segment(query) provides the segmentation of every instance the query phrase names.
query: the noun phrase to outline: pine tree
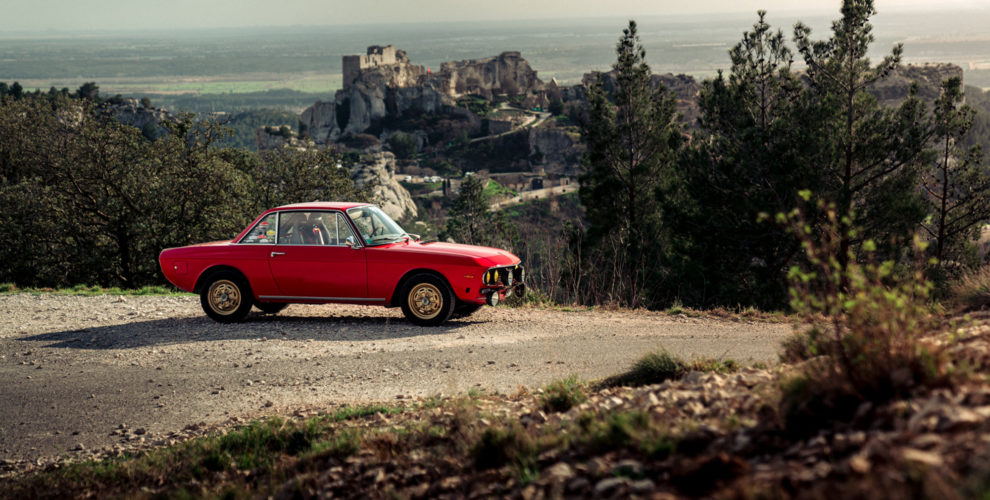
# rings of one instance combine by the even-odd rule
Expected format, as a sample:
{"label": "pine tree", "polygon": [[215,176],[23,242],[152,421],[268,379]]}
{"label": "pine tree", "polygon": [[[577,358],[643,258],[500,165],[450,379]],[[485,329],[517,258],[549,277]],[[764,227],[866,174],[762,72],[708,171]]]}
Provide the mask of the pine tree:
{"label": "pine tree", "polygon": [[715,79],[703,82],[699,97],[699,131],[695,134],[680,170],[684,195],[671,198],[666,206],[676,239],[678,259],[674,269],[681,287],[680,296],[685,303],[702,306],[743,304],[777,308],[786,303],[786,270],[798,244],[780,227],[758,221],[761,213],[773,214],[790,211],[797,203],[799,190],[805,189],[820,190],[821,172],[807,157],[811,142],[805,124],[808,118],[801,99],[801,86],[796,76],[791,73],[792,55],[780,30],[774,31],[766,20],[766,11],[759,11],[757,22],[729,52],[732,64],[728,79],[720,73]]}
{"label": "pine tree", "polygon": [[485,185],[475,176],[469,176],[462,182],[458,196],[454,199],[449,213],[447,222],[441,238],[450,238],[459,243],[510,248],[518,231],[503,212],[492,212],[489,207],[488,198],[484,191]]}
{"label": "pine tree", "polygon": [[832,23],[832,37],[825,41],[811,41],[811,29],[800,23],[795,26],[795,42],[806,64],[811,95],[820,117],[813,120],[821,126],[812,136],[821,139],[816,160],[827,176],[824,198],[835,203],[840,219],[841,243],[838,257],[841,268],[845,268],[851,248],[865,239],[872,239],[881,244],[903,239],[915,229],[924,216],[923,200],[915,188],[918,180],[917,164],[931,135],[924,104],[912,95],[897,108],[883,108],[867,89],[887,76],[900,65],[902,47],[899,43],[876,67],[871,65],[867,52],[874,39],[869,18],[876,13],[872,0],[843,0],[842,18]]}
{"label": "pine tree", "polygon": [[923,184],[929,204],[929,217],[922,226],[934,243],[931,248],[941,267],[950,256],[950,251],[958,248],[975,237],[980,224],[990,218],[990,171],[982,162],[982,150],[977,144],[966,150],[961,147],[963,140],[972,127],[975,111],[969,106],[960,106],[963,98],[960,77],[953,77],[943,82],[941,95],[934,104],[936,156],[923,174]]}
{"label": "pine tree", "polygon": [[662,192],[682,140],[675,117],[673,97],[662,84],[652,85],[650,67],[645,63],[645,51],[640,44],[635,21],[630,21],[616,47],[617,61],[613,66],[614,78],[611,93],[605,94],[606,78],[599,73],[598,82],[589,88],[589,118],[582,131],[588,148],[583,164],[584,172],[581,178],[581,197],[589,224],[588,240],[591,244],[619,252],[603,255],[607,262],[598,268],[596,272],[615,272],[622,285],[619,294],[626,306],[640,306],[648,283],[655,283],[659,272],[659,263],[654,252],[661,244],[662,217],[658,201],[658,192]]}

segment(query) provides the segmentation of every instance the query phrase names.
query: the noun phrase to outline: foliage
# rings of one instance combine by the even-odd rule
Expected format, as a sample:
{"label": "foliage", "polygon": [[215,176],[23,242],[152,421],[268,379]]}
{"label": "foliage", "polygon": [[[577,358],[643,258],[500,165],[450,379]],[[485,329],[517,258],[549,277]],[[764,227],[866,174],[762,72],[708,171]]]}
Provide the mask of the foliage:
{"label": "foliage", "polygon": [[346,169],[336,167],[340,160],[334,152],[326,150],[306,150],[302,151],[292,148],[279,148],[275,150],[265,151],[256,157],[261,161],[247,161],[247,171],[253,180],[252,191],[253,197],[250,201],[251,213],[256,214],[268,208],[296,202],[320,200],[338,200],[367,201],[369,196],[368,192],[356,188]]}
{"label": "foliage", "polygon": [[934,243],[932,254],[943,268],[948,259],[959,261],[960,248],[977,237],[980,225],[990,219],[990,172],[983,162],[981,146],[973,146],[967,149],[961,148],[960,144],[972,127],[975,111],[968,106],[960,106],[963,99],[960,77],[953,77],[942,84],[942,92],[934,106],[935,131],[934,138],[938,154],[925,170],[922,181],[928,200],[930,217],[921,225]]}
{"label": "foliage", "polygon": [[278,128],[284,125],[289,125],[297,122],[297,117],[294,113],[273,109],[254,109],[230,114],[216,119],[218,124],[230,130],[231,134],[220,142],[223,146],[240,148],[255,151],[257,150],[256,130],[260,127],[271,126]]}
{"label": "foliage", "polygon": [[584,392],[584,384],[579,382],[575,374],[567,378],[555,381],[545,387],[540,398],[542,407],[545,411],[552,412],[565,412],[569,410],[573,407],[586,401],[587,397]]}
{"label": "foliage", "polygon": [[444,239],[450,238],[457,242],[471,244],[511,249],[518,230],[508,218],[504,212],[491,212],[488,202],[488,197],[485,193],[483,183],[475,176],[468,176],[462,183],[458,197],[454,199],[448,215],[447,223],[440,237]]}
{"label": "foliage", "polygon": [[389,149],[394,153],[397,159],[403,160],[411,158],[417,153],[417,143],[416,138],[411,135],[402,132],[398,132],[391,136],[388,140]]}
{"label": "foliage", "polygon": [[662,279],[657,253],[663,225],[658,199],[663,191],[682,139],[675,117],[673,96],[664,88],[651,86],[651,71],[645,60],[645,51],[640,44],[635,21],[630,21],[616,47],[615,84],[607,95],[602,75],[589,89],[589,119],[581,131],[588,148],[584,159],[580,193],[590,227],[584,244],[603,259],[594,272],[611,280],[616,294],[612,299],[632,308],[650,303],[646,296]]}
{"label": "foliage", "polygon": [[854,246],[872,238],[889,255],[895,252],[892,244],[907,241],[924,216],[923,200],[916,189],[919,163],[927,146],[931,131],[924,104],[913,94],[896,108],[883,108],[867,90],[871,85],[886,78],[900,63],[903,47],[898,43],[877,66],[871,66],[867,53],[874,38],[869,18],[876,13],[872,0],[844,0],[841,9],[842,18],[833,22],[831,39],[812,42],[810,28],[799,22],[794,28],[794,39],[806,65],[810,101],[805,119],[815,125],[811,136],[821,141],[811,150],[816,153],[810,161],[826,175],[823,196],[835,204],[840,225],[838,259],[843,268]]}
{"label": "foliage", "polygon": [[212,122],[195,120],[189,113],[161,123],[168,132],[156,140],[148,140],[139,129],[121,124],[103,112],[97,101],[64,97],[34,96],[5,102],[0,108],[0,226],[17,229],[17,243],[0,248],[0,280],[24,286],[66,286],[80,283],[129,287],[163,283],[156,257],[163,248],[232,237],[261,210],[275,204],[318,199],[361,198],[344,171],[338,171],[331,153],[277,152],[261,157],[249,152],[218,147],[227,132]]}
{"label": "foliage", "polygon": [[[876,248],[869,239],[861,245],[867,259],[862,265],[850,249],[844,263],[838,258],[844,242],[859,235],[841,235],[840,231],[852,225],[849,221],[841,222],[837,208],[820,200],[817,207],[826,216],[827,225],[818,233],[808,223],[800,210],[778,215],[778,221],[790,229],[799,240],[807,258],[807,268],[794,266],[789,273],[791,284],[791,306],[813,330],[791,344],[788,349],[795,358],[821,356],[804,365],[803,373],[786,384],[781,406],[789,428],[797,432],[810,432],[831,422],[849,421],[863,402],[878,403],[906,395],[919,388],[928,388],[948,383],[950,376],[941,348],[924,343],[924,337],[934,332],[938,322],[930,312],[928,300],[932,285],[924,279],[923,266],[919,265],[900,276],[893,261],[875,262],[872,257]],[[915,243],[920,253],[925,245],[917,237]]]}
{"label": "foliage", "polygon": [[676,277],[678,298],[692,306],[709,307],[716,304],[780,307],[786,302],[786,270],[797,251],[797,244],[782,229],[758,221],[760,212],[775,213],[791,210],[798,199],[797,192],[802,189],[820,190],[822,186],[821,171],[808,157],[812,139],[808,129],[799,81],[791,72],[792,56],[780,30],[774,32],[766,21],[764,11],[760,11],[758,20],[730,52],[732,64],[728,78],[720,74],[714,79],[703,82],[699,97],[699,131],[687,150],[680,168],[679,196],[669,196],[664,199],[674,237],[670,242],[676,256],[671,262],[672,272]]}

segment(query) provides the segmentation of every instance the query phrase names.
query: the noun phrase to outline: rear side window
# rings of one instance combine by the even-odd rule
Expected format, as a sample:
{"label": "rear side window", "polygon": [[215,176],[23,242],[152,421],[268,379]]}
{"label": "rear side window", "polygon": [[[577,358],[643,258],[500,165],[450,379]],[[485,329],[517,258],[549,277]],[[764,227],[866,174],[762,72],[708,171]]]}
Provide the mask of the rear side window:
{"label": "rear side window", "polygon": [[247,244],[275,244],[277,213],[272,213],[265,217],[254,226],[240,242]]}

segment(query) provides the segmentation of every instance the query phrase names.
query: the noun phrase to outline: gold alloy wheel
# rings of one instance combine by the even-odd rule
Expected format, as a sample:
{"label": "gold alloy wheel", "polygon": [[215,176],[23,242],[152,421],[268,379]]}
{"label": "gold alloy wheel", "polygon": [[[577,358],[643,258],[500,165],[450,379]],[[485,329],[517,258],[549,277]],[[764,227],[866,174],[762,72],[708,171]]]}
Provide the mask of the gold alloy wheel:
{"label": "gold alloy wheel", "polygon": [[212,310],[221,315],[229,315],[234,313],[239,307],[241,303],[241,294],[238,286],[234,282],[224,279],[218,280],[211,284],[208,295],[208,302]]}
{"label": "gold alloy wheel", "polygon": [[442,293],[438,287],[429,283],[419,283],[410,290],[408,297],[409,308],[414,315],[423,320],[429,320],[434,318],[439,314],[443,304]]}

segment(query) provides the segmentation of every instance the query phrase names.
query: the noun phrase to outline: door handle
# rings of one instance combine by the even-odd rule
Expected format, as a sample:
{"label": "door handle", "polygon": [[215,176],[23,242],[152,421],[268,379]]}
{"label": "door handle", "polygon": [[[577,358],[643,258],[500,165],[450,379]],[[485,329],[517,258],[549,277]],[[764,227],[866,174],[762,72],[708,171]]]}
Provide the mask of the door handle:
{"label": "door handle", "polygon": [[270,255],[271,257],[275,257],[281,255],[285,255],[285,252],[277,252],[273,251]]}

